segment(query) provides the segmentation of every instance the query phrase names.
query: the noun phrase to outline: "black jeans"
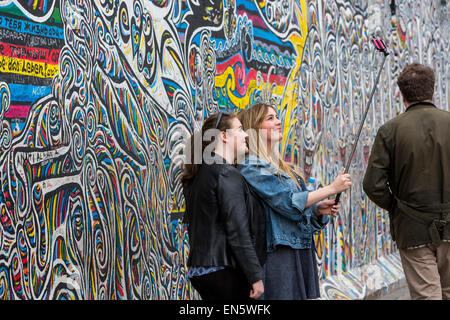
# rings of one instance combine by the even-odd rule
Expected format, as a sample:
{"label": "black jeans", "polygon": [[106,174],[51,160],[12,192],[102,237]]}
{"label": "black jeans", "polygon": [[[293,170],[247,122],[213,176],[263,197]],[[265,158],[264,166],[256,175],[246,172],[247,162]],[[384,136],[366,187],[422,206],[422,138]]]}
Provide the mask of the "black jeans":
{"label": "black jeans", "polygon": [[230,268],[225,268],[225,269],[217,271],[204,275],[194,277],[190,279],[192,285],[198,292],[203,300],[251,300],[249,296],[251,288],[244,274],[241,270]]}

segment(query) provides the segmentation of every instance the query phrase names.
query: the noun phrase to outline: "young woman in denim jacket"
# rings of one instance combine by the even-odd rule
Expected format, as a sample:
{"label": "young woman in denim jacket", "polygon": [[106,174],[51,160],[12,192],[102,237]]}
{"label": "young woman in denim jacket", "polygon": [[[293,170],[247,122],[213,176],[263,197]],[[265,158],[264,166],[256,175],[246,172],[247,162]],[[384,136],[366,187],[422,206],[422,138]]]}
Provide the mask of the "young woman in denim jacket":
{"label": "young woman in denim jacket", "polygon": [[263,201],[266,215],[267,258],[264,268],[264,299],[272,300],[298,300],[311,299],[320,297],[317,265],[312,234],[321,231],[329,221],[329,215],[336,216],[341,205],[335,205],[333,199],[323,200],[333,195],[348,189],[351,185],[350,175],[341,172],[333,183],[315,191],[308,191],[305,186],[302,173],[282,160],[279,151],[279,143],[282,139],[281,122],[274,107],[263,103],[258,103],[240,112],[238,116],[248,136],[249,155],[238,167],[248,184]]}
{"label": "young woman in denim jacket", "polygon": [[242,126],[235,114],[221,112],[206,119],[200,132],[191,137],[190,149],[181,179],[186,205],[185,220],[188,230],[190,249],[187,265],[189,269],[187,276],[203,300],[215,300],[234,299],[245,300],[260,297],[264,290],[263,283],[263,271],[260,261],[260,256],[255,250],[254,235],[252,235],[252,216],[258,212],[260,217],[265,215],[262,205],[255,202],[245,181],[237,169],[232,165],[238,156],[244,157],[247,150],[246,140],[247,134],[242,130]]}

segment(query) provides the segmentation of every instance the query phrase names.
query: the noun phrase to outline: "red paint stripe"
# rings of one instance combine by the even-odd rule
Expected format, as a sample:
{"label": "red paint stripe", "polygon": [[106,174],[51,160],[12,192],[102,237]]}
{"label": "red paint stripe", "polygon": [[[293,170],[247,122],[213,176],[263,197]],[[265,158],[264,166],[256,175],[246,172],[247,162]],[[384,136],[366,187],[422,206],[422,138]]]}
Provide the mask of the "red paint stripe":
{"label": "red paint stripe", "polygon": [[58,49],[51,50],[42,48],[21,46],[13,44],[0,42],[0,55],[3,56],[19,59],[22,59],[37,62],[45,63],[54,65],[58,64],[60,50]]}
{"label": "red paint stripe", "polygon": [[11,105],[5,115],[5,118],[25,118],[27,117],[29,113],[30,107],[29,105]]}
{"label": "red paint stripe", "polygon": [[[232,67],[234,71],[236,79],[236,88],[241,96],[245,96],[250,81],[255,80],[257,75],[257,71],[253,69],[249,70],[246,75],[244,67],[245,64],[243,60],[241,55],[237,54],[221,64],[216,64],[217,75],[223,74],[228,67]],[[271,74],[269,80],[270,85],[275,82],[278,86],[285,86],[287,79],[286,77]],[[265,83],[267,83],[267,74],[262,72],[262,76]]]}
{"label": "red paint stripe", "polygon": [[264,22],[259,16],[250,14],[249,12],[242,10],[237,10],[237,12],[238,16],[242,16],[246,15],[251,22],[252,20],[253,27],[257,27],[262,29],[266,29],[267,28]]}
{"label": "red paint stripe", "polygon": [[241,55],[240,54],[236,54],[224,62],[216,65],[216,68],[217,74],[221,74],[225,71],[227,67],[232,66],[232,67],[236,65],[237,64],[244,66],[244,61]]}

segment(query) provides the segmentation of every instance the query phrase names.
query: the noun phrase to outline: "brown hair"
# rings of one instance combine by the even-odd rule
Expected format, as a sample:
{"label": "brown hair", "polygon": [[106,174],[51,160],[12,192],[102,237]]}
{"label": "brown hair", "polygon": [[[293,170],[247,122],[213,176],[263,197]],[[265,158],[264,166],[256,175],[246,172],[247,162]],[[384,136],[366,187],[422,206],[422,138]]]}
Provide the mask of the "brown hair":
{"label": "brown hair", "polygon": [[417,63],[413,63],[406,66],[402,71],[398,77],[397,83],[402,94],[405,100],[410,103],[413,102],[417,102],[426,100],[430,100],[433,98],[435,81],[435,72],[431,67],[427,66]]}
{"label": "brown hair", "polygon": [[205,120],[200,131],[194,132],[188,140],[186,147],[191,149],[187,153],[190,157],[189,161],[183,165],[183,172],[181,176],[181,182],[184,187],[189,184],[195,176],[197,172],[198,165],[195,161],[195,142],[201,141],[201,148],[202,156],[206,147],[212,143],[216,143],[216,141],[211,142],[203,139],[207,130],[213,129],[217,129],[220,131],[225,131],[231,128],[232,119],[236,118],[236,115],[230,112],[222,113],[221,118],[216,128],[216,125],[220,112],[211,115]]}
{"label": "brown hair", "polygon": [[300,169],[291,165],[284,161],[278,151],[277,146],[271,150],[267,150],[267,146],[261,138],[260,133],[261,124],[268,113],[270,107],[276,111],[275,107],[269,104],[259,102],[254,104],[247,109],[243,110],[238,114],[238,118],[241,122],[244,129],[248,135],[248,142],[249,152],[251,152],[261,159],[269,163],[275,167],[289,175],[294,182],[300,187],[297,178],[298,177],[304,181],[304,176]]}

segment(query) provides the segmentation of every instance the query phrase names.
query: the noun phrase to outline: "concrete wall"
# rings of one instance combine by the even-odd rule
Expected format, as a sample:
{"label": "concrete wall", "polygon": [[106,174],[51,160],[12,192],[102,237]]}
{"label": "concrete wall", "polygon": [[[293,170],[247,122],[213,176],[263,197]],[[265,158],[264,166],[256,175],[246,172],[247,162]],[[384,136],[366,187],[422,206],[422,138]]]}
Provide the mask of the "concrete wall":
{"label": "concrete wall", "polygon": [[403,277],[395,246],[390,239],[388,214],[375,207],[363,193],[361,183],[374,135],[381,124],[403,110],[395,78],[406,63],[417,61],[431,65],[437,70],[436,104],[449,111],[449,5],[444,1],[396,1],[395,12],[390,9],[391,1],[215,0],[92,1],[12,0],[0,2],[0,122],[0,298],[11,299],[190,299],[198,297],[185,277],[189,249],[186,228],[180,221],[184,208],[180,182],[183,145],[191,132],[200,127],[204,118],[223,107],[237,111],[256,101],[267,100],[278,106],[285,134],[282,147],[286,159],[298,165],[317,181],[312,187],[329,184],[339,172],[349,154],[381,57],[369,42],[372,35],[382,35],[391,50],[351,167],[355,187],[343,195],[342,213],[316,239],[323,299],[351,299],[362,298],[399,281]]}

